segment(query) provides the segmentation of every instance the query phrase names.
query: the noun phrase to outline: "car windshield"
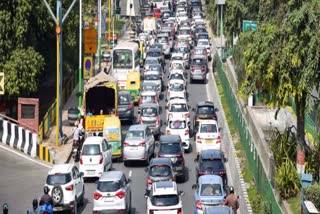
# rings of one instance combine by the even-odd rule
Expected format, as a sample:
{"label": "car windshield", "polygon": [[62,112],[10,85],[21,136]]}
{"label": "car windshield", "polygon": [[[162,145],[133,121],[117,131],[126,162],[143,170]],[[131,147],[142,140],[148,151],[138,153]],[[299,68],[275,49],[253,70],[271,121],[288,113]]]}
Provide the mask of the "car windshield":
{"label": "car windshield", "polygon": [[187,105],[185,104],[172,104],[170,110],[172,112],[184,112],[188,111],[187,109]]}
{"label": "car windshield", "polygon": [[175,73],[175,74],[170,75],[170,80],[176,79],[181,80],[183,80],[183,75],[179,73]]}
{"label": "car windshield", "polygon": [[166,154],[175,154],[180,153],[182,152],[181,147],[179,142],[175,143],[161,142],[160,145],[159,153]]}
{"label": "car windshield", "polygon": [[158,196],[153,196],[151,197],[151,201],[152,205],[157,206],[170,206],[177,205],[179,202],[179,196],[177,195],[160,195]]}
{"label": "car windshield", "polygon": [[199,107],[197,113],[200,114],[214,114],[214,107],[210,106],[201,106],[203,107]]}
{"label": "car windshield", "polygon": [[84,145],[82,151],[82,155],[99,155],[100,153],[100,145],[98,144],[86,144],[88,145]]}
{"label": "car windshield", "polygon": [[141,116],[152,117],[156,117],[157,115],[157,108],[154,108],[150,107],[148,108],[142,108],[141,112]]}
{"label": "car windshield", "polygon": [[224,166],[221,159],[217,159],[211,158],[213,159],[209,158],[211,159],[201,159],[200,164],[200,169],[204,169],[219,170],[223,170],[224,168]]}
{"label": "car windshield", "polygon": [[149,175],[153,177],[160,177],[164,176],[162,177],[170,176],[171,174],[171,168],[167,165],[160,164],[158,165],[151,166],[150,170],[149,171]]}
{"label": "car windshield", "polygon": [[204,49],[195,49],[194,51],[194,55],[203,55],[204,53]]}
{"label": "car windshield", "polygon": [[132,56],[133,55],[131,51],[129,50],[114,50],[113,55],[113,66],[114,68],[123,69],[128,69],[132,68],[133,65]]}
{"label": "car windshield", "polygon": [[120,189],[121,187],[119,181],[99,181],[97,187],[98,190],[102,192],[114,192]]}
{"label": "car windshield", "polygon": [[180,63],[173,63],[172,66],[173,69],[182,70],[183,68],[182,64]]}
{"label": "car windshield", "polygon": [[147,80],[160,80],[160,75],[158,74],[144,74],[144,79]]}
{"label": "car windshield", "polygon": [[148,71],[160,71],[161,69],[161,67],[156,65],[150,65],[148,69]]}
{"label": "car windshield", "polygon": [[147,57],[160,57],[161,56],[161,52],[153,51],[152,52],[148,52],[147,55]]}
{"label": "car windshield", "polygon": [[156,91],[157,90],[155,85],[143,85],[141,89],[141,91]]}
{"label": "car windshield", "polygon": [[126,138],[144,138],[144,131],[135,130],[131,130],[130,132],[129,130],[126,136]]}
{"label": "car windshield", "polygon": [[169,127],[172,129],[185,129],[186,127],[186,122],[184,121],[177,120],[175,121],[170,121],[169,123]]}
{"label": "car windshield", "polygon": [[119,105],[122,105],[129,104],[130,100],[129,95],[119,95]]}
{"label": "car windshield", "polygon": [[68,174],[60,174],[48,175],[46,183],[49,185],[53,185],[51,186],[58,185],[62,185],[70,182],[71,180],[71,176],[68,172]]}
{"label": "car windshield", "polygon": [[217,133],[217,128],[216,124],[201,124],[200,131],[200,133]]}
{"label": "car windshield", "polygon": [[198,39],[209,39],[209,36],[205,34],[200,34],[198,37]]}
{"label": "car windshield", "polygon": [[[147,59],[145,62],[146,65],[157,64],[158,64],[158,60],[154,59]],[[148,52],[148,54],[149,54],[149,53]]]}
{"label": "car windshield", "polygon": [[141,103],[155,103],[156,97],[154,96],[141,96]]}
{"label": "car windshield", "polygon": [[183,57],[181,56],[173,56],[171,59],[172,61],[177,60],[183,60]]}
{"label": "car windshield", "polygon": [[174,92],[184,91],[184,85],[182,84],[177,83],[173,84],[170,84],[170,91],[176,91]]}
{"label": "car windshield", "polygon": [[200,195],[203,196],[222,196],[222,194],[221,185],[219,184],[202,184],[200,190]]}
{"label": "car windshield", "polygon": [[199,40],[198,45],[203,46],[208,46],[209,45],[208,41],[202,41],[204,40],[200,41]]}
{"label": "car windshield", "polygon": [[160,9],[156,8],[155,7],[154,12],[159,13],[160,13]]}
{"label": "car windshield", "polygon": [[203,63],[203,59],[194,59],[193,62],[193,64],[198,65],[202,65]]}

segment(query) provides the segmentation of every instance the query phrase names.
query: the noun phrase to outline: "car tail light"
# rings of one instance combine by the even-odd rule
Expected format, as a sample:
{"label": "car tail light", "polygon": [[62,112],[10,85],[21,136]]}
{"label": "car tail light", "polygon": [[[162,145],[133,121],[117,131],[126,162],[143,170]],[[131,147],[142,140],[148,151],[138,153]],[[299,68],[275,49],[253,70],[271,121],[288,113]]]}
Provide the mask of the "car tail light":
{"label": "car tail light", "polygon": [[70,185],[66,187],[65,186],[65,190],[69,191],[73,191],[74,187],[73,185],[74,184]]}
{"label": "car tail light", "polygon": [[160,124],[160,117],[158,115],[156,122],[156,124]]}
{"label": "car tail light", "polygon": [[218,171],[217,174],[224,175],[222,174],[226,174],[226,170],[220,170],[222,171]]}
{"label": "car tail light", "polygon": [[144,69],[145,72],[147,70],[145,66]]}
{"label": "car tail light", "polygon": [[154,99],[154,103],[157,103],[157,97],[155,95]]}
{"label": "car tail light", "polygon": [[103,162],[103,154],[102,153],[98,154],[100,155],[100,159],[99,164],[102,164]]}
{"label": "car tail light", "polygon": [[174,181],[174,177],[170,177],[170,181]]}
{"label": "car tail light", "polygon": [[191,66],[191,70],[194,71],[195,70],[194,66]]}
{"label": "car tail light", "polygon": [[200,136],[197,136],[197,143],[202,143],[201,140]]}
{"label": "car tail light", "polygon": [[141,124],[142,124],[142,117],[140,115],[138,123]]}
{"label": "car tail light", "polygon": [[205,66],[202,66],[201,69],[202,72],[205,71]]}
{"label": "car tail light", "polygon": [[123,145],[124,147],[129,146],[129,143],[128,142],[124,142]]}
{"label": "car tail light", "polygon": [[129,104],[128,107],[129,110],[133,109],[132,108],[132,104]]}
{"label": "car tail light", "polygon": [[80,157],[79,163],[82,165],[83,163],[82,154],[81,152]]}
{"label": "car tail light", "polygon": [[94,198],[95,200],[99,200],[102,196],[102,194],[97,192],[94,193]]}
{"label": "car tail light", "polygon": [[184,91],[184,96],[186,96],[186,91]]}
{"label": "car tail light", "polygon": [[168,91],[168,97],[170,97],[170,91]]}
{"label": "car tail light", "polygon": [[182,209],[180,208],[177,210],[177,214],[182,214]]}
{"label": "car tail light", "polygon": [[145,146],[146,144],[146,142],[141,142],[137,145],[140,146]]}
{"label": "car tail light", "polygon": [[149,214],[154,214],[154,211],[153,210],[149,210]]}
{"label": "car tail light", "polygon": [[125,197],[125,192],[123,191],[119,191],[121,192],[117,192],[116,195],[117,197],[121,199]]}
{"label": "car tail light", "polygon": [[185,116],[185,117],[190,118],[190,113],[186,113]]}
{"label": "car tail light", "polygon": [[189,135],[189,129],[188,129],[186,130],[185,131],[185,135]]}
{"label": "car tail light", "polygon": [[171,135],[171,134],[170,130],[167,130],[166,133],[167,135]]}
{"label": "car tail light", "polygon": [[152,182],[150,178],[147,179],[147,184],[150,185],[152,185]]}
{"label": "car tail light", "polygon": [[202,205],[200,200],[197,200],[196,203],[196,207],[198,210],[202,210]]}
{"label": "car tail light", "polygon": [[206,171],[201,170],[200,172],[199,170],[199,175],[205,175],[206,173]]}
{"label": "car tail light", "polygon": [[221,143],[221,138],[219,134],[216,139],[216,143]]}

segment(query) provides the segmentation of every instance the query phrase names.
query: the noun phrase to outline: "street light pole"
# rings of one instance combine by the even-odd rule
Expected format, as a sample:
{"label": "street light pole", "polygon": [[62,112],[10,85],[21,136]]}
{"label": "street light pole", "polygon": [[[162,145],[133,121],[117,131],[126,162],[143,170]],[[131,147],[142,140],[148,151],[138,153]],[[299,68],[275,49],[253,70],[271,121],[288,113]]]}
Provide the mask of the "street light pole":
{"label": "street light pole", "polygon": [[82,105],[82,0],[79,0],[79,66],[78,83],[78,107],[80,108]]}
{"label": "street light pole", "polygon": [[102,15],[102,11],[101,0],[98,0],[98,12],[99,14],[98,18],[99,16],[98,20],[99,18],[98,27],[98,55],[99,69],[98,74],[101,70],[101,46],[102,40],[101,35],[102,31],[101,27]]}

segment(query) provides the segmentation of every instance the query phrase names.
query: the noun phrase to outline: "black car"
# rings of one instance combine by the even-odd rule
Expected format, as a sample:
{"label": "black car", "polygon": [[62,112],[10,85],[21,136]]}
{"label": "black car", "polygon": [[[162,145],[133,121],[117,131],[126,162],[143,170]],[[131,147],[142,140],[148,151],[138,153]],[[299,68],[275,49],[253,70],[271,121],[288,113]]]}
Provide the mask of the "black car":
{"label": "black car", "polygon": [[131,96],[129,91],[120,91],[118,97],[118,109],[119,119],[122,120],[126,120],[131,122],[132,124],[134,120],[134,105],[133,100]]}
{"label": "black car", "polygon": [[175,180],[174,175],[172,163],[170,159],[168,158],[153,158],[148,166],[145,171],[148,173],[146,183],[146,192],[148,192],[151,190],[152,184],[153,182],[164,181],[173,181]]}
{"label": "black car", "polygon": [[159,148],[157,152],[157,157],[166,158],[170,158],[172,162],[174,172],[176,176],[180,178],[183,183],[185,180],[185,168],[184,151],[181,139],[179,135],[161,135],[160,137],[159,144]]}
{"label": "black car", "polygon": [[211,174],[218,175],[222,177],[224,185],[227,185],[227,175],[225,165],[226,160],[223,154],[220,150],[208,149],[210,150],[202,150],[200,154],[199,155],[198,159],[195,159],[195,162],[199,162],[198,163],[196,167],[196,174],[197,178],[202,175]]}
{"label": "black car", "polygon": [[215,107],[213,103],[214,102],[206,101],[200,101],[202,102],[198,102],[195,109],[194,108],[191,110],[195,111],[195,114],[193,122],[195,130],[197,130],[196,127],[198,126],[199,122],[199,120],[204,119],[212,119],[217,120],[217,116]]}

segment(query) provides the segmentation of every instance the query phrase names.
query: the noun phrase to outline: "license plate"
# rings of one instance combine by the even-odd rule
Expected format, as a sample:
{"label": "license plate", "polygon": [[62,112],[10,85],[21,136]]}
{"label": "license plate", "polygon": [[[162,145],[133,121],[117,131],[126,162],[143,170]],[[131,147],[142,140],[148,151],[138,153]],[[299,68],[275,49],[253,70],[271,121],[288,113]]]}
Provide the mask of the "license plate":
{"label": "license plate", "polygon": [[130,150],[138,150],[138,148],[136,147],[130,147]]}
{"label": "license plate", "polygon": [[205,140],[205,143],[208,144],[212,144],[213,142],[213,140]]}
{"label": "license plate", "polygon": [[125,111],[127,109],[125,108],[120,108],[117,110],[121,111]]}
{"label": "license plate", "polygon": [[112,202],[113,201],[113,197],[104,197],[103,200],[105,202]]}
{"label": "license plate", "polygon": [[94,175],[95,173],[95,171],[93,170],[87,171],[87,174],[90,175]]}

